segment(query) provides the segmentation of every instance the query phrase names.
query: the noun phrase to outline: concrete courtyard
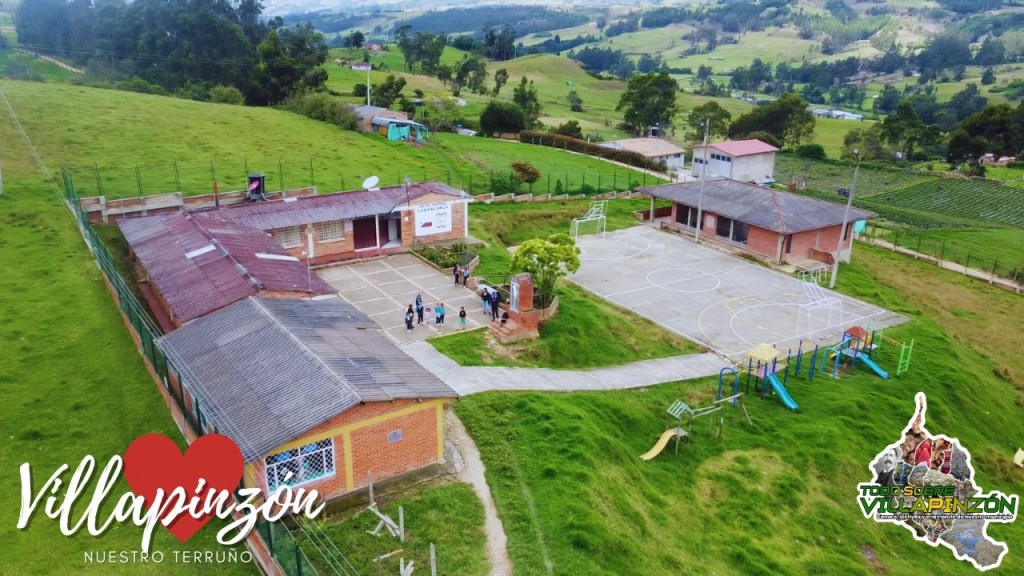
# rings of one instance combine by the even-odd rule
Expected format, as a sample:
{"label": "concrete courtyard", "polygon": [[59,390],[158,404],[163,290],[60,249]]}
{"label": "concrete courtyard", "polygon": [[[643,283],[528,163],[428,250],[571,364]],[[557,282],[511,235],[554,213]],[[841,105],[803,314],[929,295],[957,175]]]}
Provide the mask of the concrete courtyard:
{"label": "concrete courtyard", "polygon": [[639,226],[598,236],[581,236],[578,242],[581,252],[581,268],[569,279],[600,296],[639,314],[734,361],[744,360],[747,351],[761,343],[772,344],[784,351],[802,341],[811,345],[836,343],[845,329],[858,324],[870,329],[884,328],[907,320],[903,317],[881,308],[828,290],[809,287],[801,280],[650,227]]}
{"label": "concrete courtyard", "polygon": [[[339,291],[341,297],[372,318],[393,341],[400,344],[422,341],[431,336],[460,330],[458,313],[461,305],[467,310],[467,330],[490,322],[490,316],[482,313],[479,297],[472,291],[454,283],[454,277],[441,273],[408,253],[381,259],[329,268],[317,272],[323,280]],[[446,310],[445,325],[439,326],[430,321],[416,326],[412,332],[405,332],[404,315],[408,306],[414,303],[417,294],[421,295],[425,307],[434,308],[435,303],[442,302]]]}

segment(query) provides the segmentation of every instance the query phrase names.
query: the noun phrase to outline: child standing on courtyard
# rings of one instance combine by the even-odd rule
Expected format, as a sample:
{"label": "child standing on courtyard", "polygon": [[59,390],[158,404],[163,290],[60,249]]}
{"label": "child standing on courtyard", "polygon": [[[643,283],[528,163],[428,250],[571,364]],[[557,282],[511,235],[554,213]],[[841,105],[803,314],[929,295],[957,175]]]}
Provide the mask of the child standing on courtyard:
{"label": "child standing on courtyard", "polygon": [[466,315],[467,317],[466,311],[464,307],[460,307],[459,315],[460,323],[460,328],[465,328],[466,326]]}

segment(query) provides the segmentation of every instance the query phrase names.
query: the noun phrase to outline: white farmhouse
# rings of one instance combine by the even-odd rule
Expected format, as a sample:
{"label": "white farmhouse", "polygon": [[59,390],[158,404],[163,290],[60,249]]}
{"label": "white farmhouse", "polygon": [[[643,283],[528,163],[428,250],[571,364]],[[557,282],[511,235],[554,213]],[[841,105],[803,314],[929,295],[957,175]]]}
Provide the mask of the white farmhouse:
{"label": "white farmhouse", "polygon": [[759,140],[728,141],[707,146],[699,145],[693,146],[692,155],[691,174],[698,178],[704,177],[706,167],[707,177],[724,177],[743,182],[754,182],[760,184],[773,182],[774,165],[777,148]]}
{"label": "white farmhouse", "polygon": [[684,165],[685,153],[684,149],[666,140],[655,137],[616,140],[599,144],[607,148],[634,152],[642,155],[652,161],[664,161],[668,170],[672,171],[682,169]]}

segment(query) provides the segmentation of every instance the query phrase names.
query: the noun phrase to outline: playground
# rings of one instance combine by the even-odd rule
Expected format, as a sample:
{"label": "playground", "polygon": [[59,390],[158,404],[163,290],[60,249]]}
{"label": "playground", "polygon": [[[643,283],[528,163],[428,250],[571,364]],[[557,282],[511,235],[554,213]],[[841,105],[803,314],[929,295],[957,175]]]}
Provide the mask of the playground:
{"label": "playground", "polygon": [[822,288],[813,277],[801,280],[704,246],[695,245],[692,241],[647,227],[635,227],[610,233],[578,237],[582,266],[570,279],[601,297],[633,311],[734,361],[744,360],[748,352],[762,342],[780,349],[795,348],[799,343],[829,345],[841,340],[844,330],[857,324],[877,330],[905,322],[906,318],[879,307]]}

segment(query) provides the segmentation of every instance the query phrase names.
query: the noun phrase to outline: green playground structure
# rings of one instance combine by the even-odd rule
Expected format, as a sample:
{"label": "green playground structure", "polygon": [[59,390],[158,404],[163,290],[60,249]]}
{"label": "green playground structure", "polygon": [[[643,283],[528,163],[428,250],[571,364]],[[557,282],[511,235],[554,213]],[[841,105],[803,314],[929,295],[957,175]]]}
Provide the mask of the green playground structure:
{"label": "green playground structure", "polygon": [[876,363],[873,354],[877,352],[882,342],[901,346],[901,352],[899,361],[897,365],[896,376],[906,373],[909,369],[915,340],[912,339],[909,344],[884,337],[880,331],[869,332],[860,326],[854,326],[844,332],[843,339],[836,346],[825,349],[822,359],[822,371],[826,370],[830,361],[832,365],[831,376],[837,379],[841,362],[848,357],[851,368],[856,368],[858,362],[866,366],[883,379],[889,379],[889,373]]}

